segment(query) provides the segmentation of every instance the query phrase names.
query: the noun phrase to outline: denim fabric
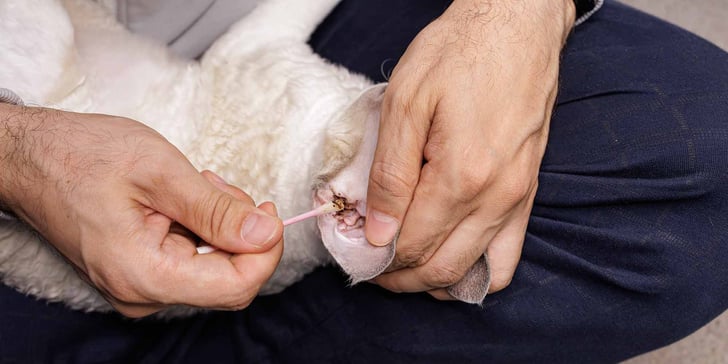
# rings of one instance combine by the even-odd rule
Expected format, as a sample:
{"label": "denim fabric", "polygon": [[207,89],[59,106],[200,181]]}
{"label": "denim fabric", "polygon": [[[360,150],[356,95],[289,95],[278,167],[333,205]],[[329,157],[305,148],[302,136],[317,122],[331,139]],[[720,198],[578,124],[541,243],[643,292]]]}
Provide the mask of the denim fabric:
{"label": "denim fabric", "polygon": [[[394,294],[366,283],[349,288],[336,268],[320,269],[280,294],[258,298],[248,309],[238,312],[213,312],[167,323],[148,320],[133,322],[112,314],[84,314],[29,299],[5,287],[0,287],[0,362],[40,362],[341,363],[614,362],[673,342],[702,326],[728,308],[728,54],[689,33],[609,0],[601,11],[574,31],[563,54],[560,91],[521,262],[509,288],[487,297],[483,307],[434,300],[425,294]],[[415,33],[445,8],[447,1],[428,0],[406,1],[345,1],[316,33],[311,43],[323,56],[382,81]]]}

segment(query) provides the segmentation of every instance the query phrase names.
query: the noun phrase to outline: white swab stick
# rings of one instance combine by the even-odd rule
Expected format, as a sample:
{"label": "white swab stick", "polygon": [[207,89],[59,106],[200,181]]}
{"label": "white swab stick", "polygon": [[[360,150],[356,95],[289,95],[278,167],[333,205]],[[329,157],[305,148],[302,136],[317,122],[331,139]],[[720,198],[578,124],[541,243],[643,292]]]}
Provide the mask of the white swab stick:
{"label": "white swab stick", "polygon": [[[283,221],[283,225],[286,226],[305,220],[309,218],[318,216],[329,213],[340,211],[344,209],[344,203],[339,199],[335,200],[335,201],[327,203],[316,208],[312,210],[299,215],[293,217]],[[196,248],[198,254],[208,254],[213,252],[217,250],[214,246],[208,245],[204,245]]]}
{"label": "white swab stick", "polygon": [[217,250],[218,249],[210,245],[204,245],[196,248],[198,254],[208,254],[213,252]]}

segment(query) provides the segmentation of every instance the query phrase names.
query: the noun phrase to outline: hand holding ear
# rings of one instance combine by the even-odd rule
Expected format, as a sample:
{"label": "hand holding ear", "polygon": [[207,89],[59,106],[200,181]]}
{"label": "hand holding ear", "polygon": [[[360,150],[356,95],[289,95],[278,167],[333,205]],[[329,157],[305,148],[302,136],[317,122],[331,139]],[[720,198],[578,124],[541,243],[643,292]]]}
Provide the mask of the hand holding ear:
{"label": "hand holding ear", "polygon": [[456,0],[441,17],[430,24],[415,38],[395,68],[384,97],[378,143],[370,175],[366,225],[366,237],[374,245],[388,244],[398,230],[397,255],[389,273],[378,277],[375,282],[393,291],[402,292],[429,291],[438,298],[450,298],[442,288],[458,282],[475,262],[487,251],[491,266],[491,291],[501,290],[509,284],[518,263],[529,217],[538,184],[538,171],[546,146],[550,118],[557,91],[560,51],[573,25],[575,14],[573,0],[543,0],[524,2],[497,2],[477,0]]}

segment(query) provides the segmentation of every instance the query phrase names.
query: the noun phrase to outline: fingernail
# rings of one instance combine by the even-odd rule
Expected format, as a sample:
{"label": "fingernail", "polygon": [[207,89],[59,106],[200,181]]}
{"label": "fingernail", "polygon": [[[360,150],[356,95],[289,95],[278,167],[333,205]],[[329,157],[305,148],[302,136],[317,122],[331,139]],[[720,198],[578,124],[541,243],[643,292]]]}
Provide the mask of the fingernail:
{"label": "fingernail", "polygon": [[277,227],[277,223],[276,219],[270,216],[256,213],[251,213],[245,220],[242,230],[242,238],[247,243],[257,247],[261,247],[269,241],[275,232]]}
{"label": "fingernail", "polygon": [[399,228],[399,224],[396,219],[386,214],[374,210],[368,211],[365,228],[366,230],[366,236],[370,243],[377,246],[384,246],[389,244],[393,239]]}

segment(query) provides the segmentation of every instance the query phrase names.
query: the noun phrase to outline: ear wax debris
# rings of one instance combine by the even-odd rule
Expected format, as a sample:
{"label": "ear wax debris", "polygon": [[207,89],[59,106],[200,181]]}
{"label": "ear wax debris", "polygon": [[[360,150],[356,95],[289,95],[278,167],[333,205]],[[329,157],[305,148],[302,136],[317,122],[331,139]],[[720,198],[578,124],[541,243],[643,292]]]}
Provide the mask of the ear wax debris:
{"label": "ear wax debris", "polygon": [[336,212],[344,210],[346,208],[347,204],[346,198],[342,197],[337,197],[337,198],[333,200],[333,203],[336,207],[337,209]]}

